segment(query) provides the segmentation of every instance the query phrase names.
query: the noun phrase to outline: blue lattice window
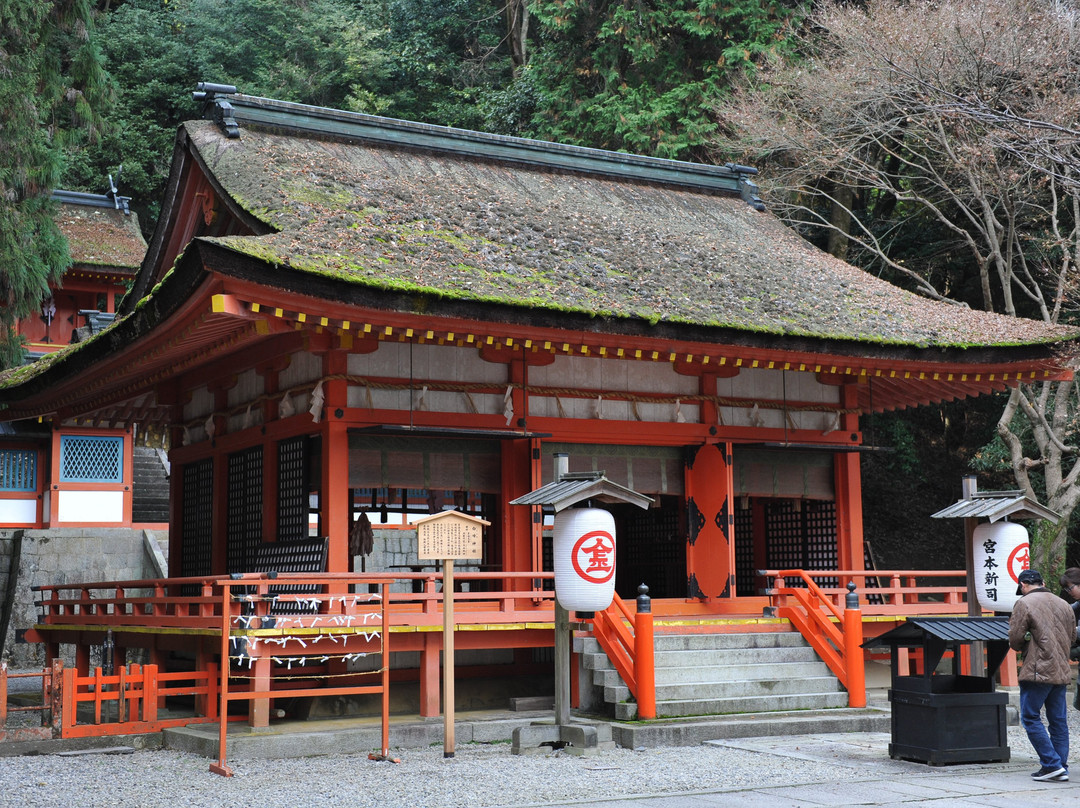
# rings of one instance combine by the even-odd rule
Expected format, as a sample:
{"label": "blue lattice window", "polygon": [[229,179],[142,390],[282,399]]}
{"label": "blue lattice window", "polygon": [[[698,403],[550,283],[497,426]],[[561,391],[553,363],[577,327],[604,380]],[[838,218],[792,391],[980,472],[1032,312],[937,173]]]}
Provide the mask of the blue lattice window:
{"label": "blue lattice window", "polygon": [[32,449],[0,449],[0,491],[27,492],[37,491],[37,478],[36,473],[37,451]]}
{"label": "blue lattice window", "polygon": [[71,482],[123,483],[123,437],[85,436],[61,436],[60,458],[60,482]]}

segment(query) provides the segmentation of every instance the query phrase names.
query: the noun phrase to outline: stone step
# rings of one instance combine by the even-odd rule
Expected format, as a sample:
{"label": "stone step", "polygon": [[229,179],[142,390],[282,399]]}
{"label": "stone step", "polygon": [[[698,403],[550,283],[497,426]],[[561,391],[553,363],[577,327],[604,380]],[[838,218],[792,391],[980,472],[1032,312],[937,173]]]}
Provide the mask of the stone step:
{"label": "stone step", "polygon": [[617,723],[612,724],[613,739],[621,747],[632,749],[663,747],[694,746],[713,740],[781,735],[788,736],[819,733],[856,732],[890,732],[890,710],[877,708],[854,709],[845,707],[822,710],[799,710],[789,713],[782,712],[722,715],[699,718],[674,718],[629,724]]}
{"label": "stone step", "polygon": [[705,681],[671,684],[657,682],[656,687],[657,699],[667,701],[690,700],[710,700],[722,698],[739,698],[744,697],[765,698],[812,693],[830,693],[839,692],[843,690],[835,676],[820,676],[802,679],[796,678],[785,678],[778,672],[776,678],[740,681],[719,682]]}
{"label": "stone step", "polygon": [[754,648],[740,648],[716,650],[655,651],[655,666],[659,668],[671,666],[702,666],[720,664],[755,664],[767,661],[773,664],[795,663],[813,661],[818,659],[816,652],[808,646],[790,646]]}
{"label": "stone step", "polygon": [[[657,700],[657,718],[766,713],[779,711],[812,710],[847,707],[848,697],[846,692],[833,693],[811,693],[782,695],[765,698],[759,697],[738,697],[715,699],[696,699],[663,701]],[[636,703],[623,701],[615,704],[615,719],[620,720],[633,720],[638,712]]]}
{"label": "stone step", "polygon": [[654,645],[658,650],[683,650],[687,651],[790,647],[801,647],[806,645],[806,641],[797,631],[777,631],[773,632],[716,634],[655,634]]}
{"label": "stone step", "polygon": [[[758,634],[700,635],[662,635],[657,637],[655,664],[658,717],[676,717],[768,712],[782,710],[830,709],[847,705],[847,694],[833,674],[800,634],[793,632],[771,632]],[[575,638],[575,649],[581,656],[583,667],[591,673],[591,679],[617,720],[630,720],[636,716],[636,706],[628,689],[594,638]]]}
{"label": "stone step", "polygon": [[[806,640],[796,631],[777,631],[775,632],[716,634],[655,634],[654,639],[654,647],[658,650],[709,650],[780,647],[806,647]],[[600,644],[594,637],[580,636],[574,638],[574,652],[595,652],[600,650]]]}
{"label": "stone step", "polygon": [[[820,661],[815,651],[808,646],[753,649],[737,649],[721,651],[655,651],[654,663],[657,670],[669,667],[712,667],[720,665],[771,665],[812,663]],[[581,653],[581,657],[584,667],[589,670],[601,670],[614,668],[607,655],[601,651]]]}
{"label": "stone step", "polygon": [[[781,665],[766,663],[737,665],[683,666],[656,667],[656,679],[657,683],[672,684],[707,682],[714,683],[752,680],[789,679],[808,679],[814,677],[826,677],[832,675],[827,665],[819,660],[785,663]],[[612,686],[619,680],[618,672],[613,668],[593,668],[593,682],[599,686]]]}

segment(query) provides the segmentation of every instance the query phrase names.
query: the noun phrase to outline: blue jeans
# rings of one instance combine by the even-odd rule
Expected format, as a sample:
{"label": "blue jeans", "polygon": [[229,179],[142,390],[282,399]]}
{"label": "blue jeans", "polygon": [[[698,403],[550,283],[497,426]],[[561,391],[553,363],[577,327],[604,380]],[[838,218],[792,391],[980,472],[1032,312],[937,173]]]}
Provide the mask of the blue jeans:
{"label": "blue jeans", "polygon": [[[1049,768],[1068,767],[1069,735],[1068,736],[1066,686],[1019,681],[1021,721],[1043,767]],[[1048,729],[1042,723],[1040,712],[1045,705]]]}

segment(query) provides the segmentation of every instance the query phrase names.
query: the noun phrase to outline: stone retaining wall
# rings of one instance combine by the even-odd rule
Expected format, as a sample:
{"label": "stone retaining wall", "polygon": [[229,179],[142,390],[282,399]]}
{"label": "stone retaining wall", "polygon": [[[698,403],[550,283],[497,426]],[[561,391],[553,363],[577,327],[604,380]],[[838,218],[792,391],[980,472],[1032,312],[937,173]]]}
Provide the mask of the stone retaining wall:
{"label": "stone retaining wall", "polygon": [[[156,573],[145,549],[142,529],[117,528],[66,528],[43,530],[22,530],[23,535],[19,568],[15,577],[15,593],[8,631],[4,638],[2,659],[12,668],[39,668],[45,665],[41,645],[15,643],[16,631],[30,628],[38,622],[38,613],[34,603],[38,593],[31,590],[33,586],[96,581],[134,580],[156,577]],[[16,530],[0,530],[0,604],[7,595],[11,582],[10,570]]]}

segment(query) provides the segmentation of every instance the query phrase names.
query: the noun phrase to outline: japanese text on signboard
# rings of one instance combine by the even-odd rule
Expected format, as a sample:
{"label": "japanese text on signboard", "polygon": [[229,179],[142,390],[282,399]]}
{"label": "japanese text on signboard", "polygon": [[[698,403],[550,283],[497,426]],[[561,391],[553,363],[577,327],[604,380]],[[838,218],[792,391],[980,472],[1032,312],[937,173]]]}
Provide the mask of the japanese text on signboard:
{"label": "japanese text on signboard", "polygon": [[461,519],[445,519],[417,524],[418,538],[418,555],[420,559],[478,559],[482,557],[482,524],[467,522]]}

